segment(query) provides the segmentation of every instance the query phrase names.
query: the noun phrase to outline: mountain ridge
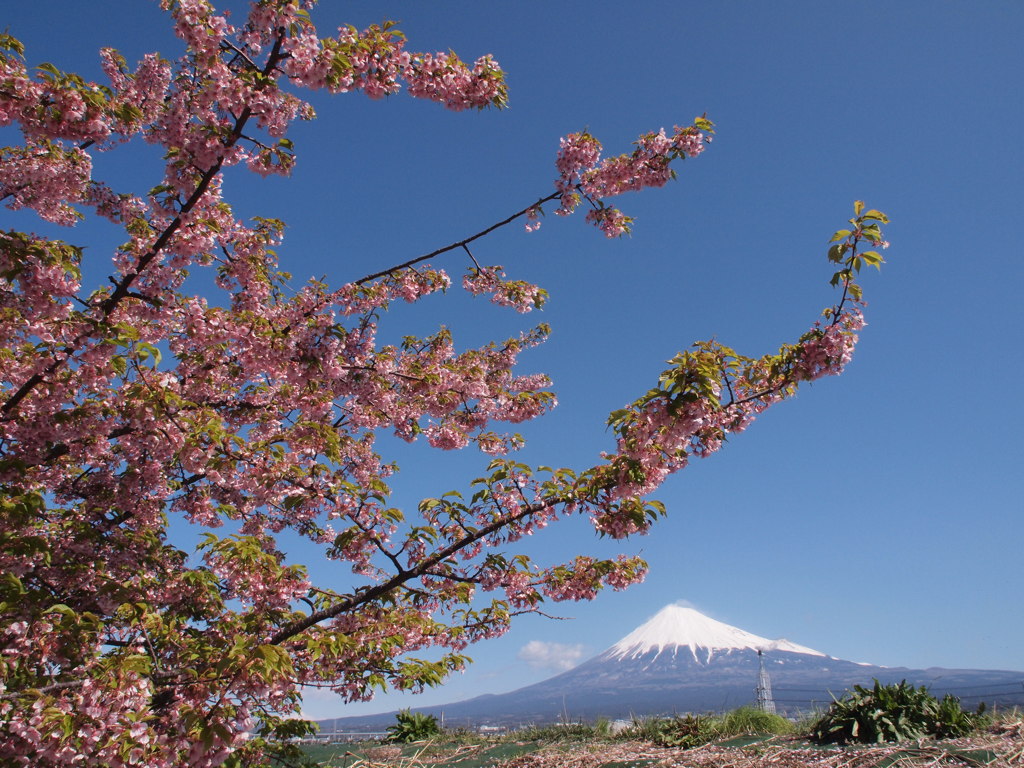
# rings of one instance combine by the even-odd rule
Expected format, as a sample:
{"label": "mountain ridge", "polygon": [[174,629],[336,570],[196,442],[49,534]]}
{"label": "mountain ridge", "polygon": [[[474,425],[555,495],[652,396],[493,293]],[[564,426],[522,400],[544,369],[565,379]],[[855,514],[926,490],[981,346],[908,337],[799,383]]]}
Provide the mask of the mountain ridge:
{"label": "mountain ridge", "polygon": [[[973,708],[981,701],[1002,706],[1024,706],[1024,671],[888,667],[839,659],[783,639],[771,640],[715,620],[687,606],[669,605],[604,651],[565,672],[507,693],[485,694],[461,701],[415,709],[444,718],[445,724],[511,726],[571,719],[616,718],[668,715],[676,713],[722,711],[754,703],[759,668],[762,660],[771,677],[778,711],[795,715],[825,705],[854,685],[870,685],[874,679],[928,686],[936,696],[967,690],[963,705]],[[377,730],[393,722],[395,712],[320,720],[322,730]]]}

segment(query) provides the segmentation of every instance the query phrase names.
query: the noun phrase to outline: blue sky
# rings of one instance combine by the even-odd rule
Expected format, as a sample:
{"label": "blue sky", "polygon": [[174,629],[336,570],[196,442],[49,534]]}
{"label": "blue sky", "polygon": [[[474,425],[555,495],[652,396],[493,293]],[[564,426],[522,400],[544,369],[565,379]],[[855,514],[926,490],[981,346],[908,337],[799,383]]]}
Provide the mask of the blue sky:
{"label": "blue sky", "polygon": [[[560,659],[595,654],[676,599],[761,636],[784,637],[839,657],[888,665],[1022,669],[1024,504],[1020,490],[1022,334],[1018,323],[1024,105],[1022,93],[1024,8],[1019,2],[614,2],[420,3],[344,4],[326,0],[314,15],[325,35],[340,24],[399,19],[413,50],[454,50],[467,60],[491,52],[507,71],[512,106],[504,112],[455,113],[399,95],[377,103],[358,96],[314,100],[320,118],[293,131],[300,163],[288,181],[229,175],[226,192],[243,214],[281,217],[290,224],[281,259],[297,281],[317,275],[337,285],[474,233],[551,191],[558,137],[587,127],[614,155],[641,133],[688,122],[704,111],[719,126],[715,143],[668,187],[622,198],[620,207],[637,218],[633,237],[609,242],[578,218],[546,217],[539,233],[508,227],[473,249],[478,259],[540,284],[552,293],[544,312],[521,316],[459,293],[394,311],[381,330],[395,336],[451,326],[460,345],[476,344],[544,321],[554,328],[550,342],[523,358],[522,371],[551,374],[561,405],[549,416],[526,427],[525,462],[585,468],[611,443],[604,418],[646,390],[674,352],[710,336],[756,356],[801,334],[832,299],[825,243],[859,198],[892,216],[884,271],[865,276],[868,323],[855,359],[842,378],[820,381],[766,415],[712,459],[694,463],[657,493],[671,513],[650,535],[619,545],[597,540],[581,520],[553,526],[530,545],[550,561],[582,552],[641,551],[652,567],[645,584],[589,602],[546,607],[567,621],[525,617],[505,638],[471,649],[478,663],[449,684],[415,699],[345,707],[321,694],[308,699],[312,716],[359,714],[509,690],[550,675]],[[3,24],[28,45],[27,57],[99,78],[98,47],[112,44],[133,61],[149,50],[178,51],[156,4],[117,0],[96,4],[60,1],[7,4]],[[477,453],[442,454],[418,445],[397,447],[396,499],[410,510],[421,497],[461,488],[487,464]],[[141,148],[126,169],[112,152],[103,171],[140,191],[157,183],[160,159]],[[89,247],[89,273],[101,281],[116,232],[82,227],[62,235]],[[32,227],[29,218],[3,211],[4,227]],[[525,647],[551,661],[547,667],[527,663]],[[439,263],[459,275],[464,263],[450,256]],[[318,563],[313,574],[330,581],[335,573]]]}

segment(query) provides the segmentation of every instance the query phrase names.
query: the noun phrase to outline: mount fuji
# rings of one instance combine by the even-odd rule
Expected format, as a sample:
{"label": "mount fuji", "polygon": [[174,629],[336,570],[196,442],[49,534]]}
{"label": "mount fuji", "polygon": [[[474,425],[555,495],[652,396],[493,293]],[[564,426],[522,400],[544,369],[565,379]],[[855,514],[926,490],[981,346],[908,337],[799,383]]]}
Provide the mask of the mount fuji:
{"label": "mount fuji", "polygon": [[769,640],[715,620],[691,608],[678,605],[668,605],[645,623],[616,643],[602,655],[618,660],[651,658],[652,663],[664,652],[674,657],[689,650],[694,662],[709,666],[716,652],[729,654],[735,651],[776,651],[824,657],[823,653],[791,642],[785,639]]}
{"label": "mount fuji", "polygon": [[[875,677],[885,683],[906,680],[915,685],[926,685],[939,697],[948,692],[960,697],[965,706],[973,708],[981,701],[1002,706],[1024,706],[1024,672],[930,668],[926,670],[879,666],[842,660],[785,639],[770,640],[710,618],[689,607],[671,604],[599,655],[566,672],[508,693],[482,696],[455,703],[417,710],[443,716],[446,725],[509,725],[550,722],[567,717],[574,719],[614,718],[692,712],[722,711],[753,703],[761,658],[770,676],[778,711],[792,713],[828,706],[832,691],[838,696],[855,684],[870,685]],[[393,723],[394,713],[319,721],[322,731],[375,729]]]}

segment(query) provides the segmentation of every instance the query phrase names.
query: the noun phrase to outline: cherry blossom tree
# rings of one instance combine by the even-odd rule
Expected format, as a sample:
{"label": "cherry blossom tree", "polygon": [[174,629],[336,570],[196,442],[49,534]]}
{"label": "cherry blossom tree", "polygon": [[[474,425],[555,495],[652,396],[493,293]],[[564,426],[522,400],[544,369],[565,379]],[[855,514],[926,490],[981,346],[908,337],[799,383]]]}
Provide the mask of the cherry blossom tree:
{"label": "cherry blossom tree", "polygon": [[[518,221],[533,231],[546,204],[561,216],[585,206],[587,220],[611,238],[628,232],[632,220],[608,201],[625,192],[665,185],[681,161],[701,155],[714,129],[707,119],[639,137],[632,152],[608,158],[588,132],[566,136],[557,152],[555,189],[490,227],[433,252],[335,287],[316,280],[294,290],[276,261],[284,225],[271,217],[240,221],[221,192],[224,169],[244,165],[257,175],[288,174],[296,158],[288,127],[314,116],[303,89],[381,97],[401,90],[455,110],[501,108],[507,100],[503,72],[489,55],[467,65],[451,53],[413,53],[393,23],[319,37],[309,16],[311,1],[259,0],[238,24],[203,0],[160,0],[187,52],[173,63],[151,53],[133,67],[111,48],[100,52],[107,83],[94,83],[50,65],[32,68],[16,38],[0,36],[0,125],[20,129],[23,142],[0,150],[0,198],[8,209],[31,209],[44,221],[71,227],[85,216],[100,217],[124,229],[107,286],[82,286],[82,246],[25,232],[0,231],[0,629],[0,756],[11,765],[249,765],[287,757],[278,742],[306,727],[293,719],[304,686],[328,687],[347,700],[367,699],[376,688],[420,689],[465,666],[467,645],[505,632],[512,617],[550,601],[591,599],[604,587],[622,589],[645,575],[642,559],[578,556],[562,564],[535,563],[515,548],[521,538],[568,515],[587,516],[601,534],[617,538],[643,533],[666,510],[647,496],[693,457],[707,455],[802,383],[842,371],[864,320],[857,271],[881,264],[883,214],[857,203],[849,227],[835,233],[828,255],[841,296],[805,334],[776,352],[750,359],[717,342],[701,342],[675,357],[650,391],[608,419],[617,439],[599,465],[578,471],[528,466],[509,457],[523,442],[502,426],[532,420],[555,405],[546,376],[517,374],[517,357],[546,339],[547,326],[476,348],[459,349],[448,330],[386,346],[376,341],[377,324],[393,301],[415,302],[451,287],[447,267],[469,264],[461,286],[523,313],[544,304],[543,289],[476,261],[469,246],[496,228]],[[446,450],[472,446],[490,457],[488,470],[465,490],[423,499],[415,511],[389,505],[391,464],[374,446],[381,432]],[[116,189],[92,174],[93,156],[137,137],[162,151],[165,171],[149,191]],[[278,547],[284,531],[307,538],[360,580],[347,592],[316,583]],[[188,521],[202,537],[197,551],[185,551],[167,535],[170,520]],[[212,274],[218,291],[195,296],[187,280],[204,270]],[[441,649],[431,660],[409,655],[428,648]]]}

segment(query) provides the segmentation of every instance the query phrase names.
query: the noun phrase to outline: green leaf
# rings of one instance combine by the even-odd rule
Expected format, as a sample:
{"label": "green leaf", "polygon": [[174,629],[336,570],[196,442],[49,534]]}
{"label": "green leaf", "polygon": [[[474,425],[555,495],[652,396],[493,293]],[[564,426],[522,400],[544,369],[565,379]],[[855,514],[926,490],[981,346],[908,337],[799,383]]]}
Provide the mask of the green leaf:
{"label": "green leaf", "polygon": [[137,351],[137,355],[140,362],[153,358],[154,368],[159,364],[162,358],[160,350],[155,346],[147,342],[140,342],[136,345]]}
{"label": "green leaf", "polygon": [[868,251],[860,254],[860,258],[867,264],[875,267],[880,271],[881,265],[884,261],[882,257],[878,252],[872,251]]}
{"label": "green leaf", "polygon": [[24,45],[19,40],[8,34],[0,34],[0,48],[14,51],[20,55],[24,55]]}

